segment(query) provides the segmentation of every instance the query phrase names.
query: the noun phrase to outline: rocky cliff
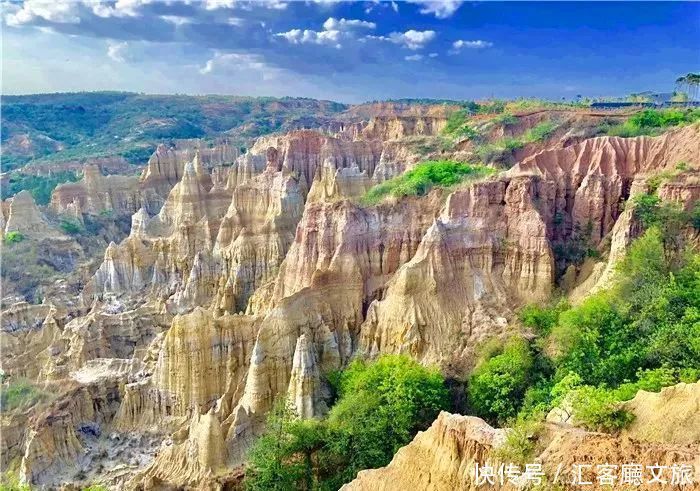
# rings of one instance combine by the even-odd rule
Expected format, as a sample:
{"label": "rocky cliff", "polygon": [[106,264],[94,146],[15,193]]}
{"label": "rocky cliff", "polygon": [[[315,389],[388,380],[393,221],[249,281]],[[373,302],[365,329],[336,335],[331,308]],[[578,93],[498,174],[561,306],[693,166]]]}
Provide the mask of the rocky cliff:
{"label": "rocky cliff", "polygon": [[[81,301],[70,305],[49,299],[44,305],[17,304],[2,315],[3,370],[11,377],[23,377],[61,393],[56,399],[2,421],[27,482],[54,486],[82,471],[111,485],[135,488],[182,487],[222,488],[239,478],[245,454],[275,402],[286,398],[303,418],[323,416],[332,398],[327,376],[357,356],[371,358],[387,353],[404,353],[451,376],[466,377],[474,363],[474,347],[517,324],[514,312],[525,303],[547,301],[559,286],[581,298],[605,283],[640,227],[626,202],[636,193],[650,189],[649,178],[671,174],[657,187],[660,199],[682,203],[689,210],[698,197],[696,168],[700,159],[700,125],[688,126],[655,138],[567,137],[525,156],[512,168],[478,181],[367,206],[361,198],[369,188],[409,169],[422,158],[412,139],[437,137],[447,118],[438,110],[408,114],[393,107],[382,108],[367,122],[342,121],[331,131],[300,130],[260,138],[243,156],[228,146],[173,148],[159,146],[141,177],[102,176],[96,168],[87,169],[82,182],[56,188],[51,211],[87,219],[105,210],[132,216],[129,236],[109,244],[80,290]],[[507,434],[475,418],[444,414],[384,469],[364,472],[347,489],[396,489],[409,486],[436,489],[477,489],[465,476],[474,464],[492,456]],[[670,463],[693,457],[694,432],[686,432],[687,440],[646,442],[658,434],[660,407],[672,407],[688,425],[695,414],[695,391],[681,388],[659,395],[641,395],[630,404],[640,419],[622,438],[550,426],[538,454],[548,473],[558,461],[570,463],[593,454],[617,460],[638,456]],[[38,208],[25,192],[2,206],[5,233],[19,231],[33,241],[74,242],[56,227],[56,217]],[[566,253],[566,246],[580,242],[600,253],[600,259],[576,264]],[[24,421],[31,431],[15,431]],[[92,473],[100,463],[106,470]]]}
{"label": "rocky cliff", "polygon": [[[525,465],[515,463],[501,457],[509,429],[495,429],[478,418],[456,415],[443,412],[428,430],[419,433],[411,443],[399,450],[390,464],[381,469],[361,471],[355,480],[340,489],[344,491],[380,491],[402,490],[408,488],[436,491],[491,489],[515,490],[538,484],[546,489],[580,489],[582,485],[592,489],[609,489],[610,485],[598,479],[599,473],[591,463],[605,462],[613,464],[613,483],[621,483],[620,465],[642,465],[642,477],[635,489],[652,490],[659,484],[649,483],[652,477],[647,467],[661,465],[662,479],[670,483],[674,466],[678,469],[684,466],[697,476],[700,471],[700,441],[696,440],[675,441],[663,444],[641,439],[597,433],[550,425],[545,428],[538,439],[535,453],[527,463],[540,466],[528,475]],[[683,485],[677,482],[668,489],[695,489],[692,483]],[[675,429],[683,431],[683,424],[679,421]],[[691,410],[697,419],[698,411],[697,405]],[[481,471],[477,477],[477,465]],[[487,477],[490,468],[493,473]]]}

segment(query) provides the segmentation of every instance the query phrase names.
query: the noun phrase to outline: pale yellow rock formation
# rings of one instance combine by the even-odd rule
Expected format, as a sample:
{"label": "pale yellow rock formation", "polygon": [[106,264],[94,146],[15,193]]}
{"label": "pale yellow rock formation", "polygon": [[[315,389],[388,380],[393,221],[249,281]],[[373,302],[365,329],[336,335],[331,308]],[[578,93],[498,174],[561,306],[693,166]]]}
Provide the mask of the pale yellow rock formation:
{"label": "pale yellow rock formation", "polygon": [[[526,481],[511,482],[504,476],[504,484],[500,483],[498,470],[501,463],[497,451],[508,430],[494,429],[478,418],[449,414],[443,412],[427,431],[418,433],[412,442],[399,450],[389,465],[380,469],[360,471],[355,480],[340,489],[344,491],[402,491],[408,488],[432,491],[516,490],[526,488]],[[639,464],[643,466],[667,465],[663,478],[670,482],[672,465],[688,465],[696,477],[700,468],[700,453],[697,445],[663,444],[639,441],[625,436],[617,436],[549,425],[539,438],[535,456],[527,463],[541,463],[544,476],[542,480],[543,490],[556,481],[556,489],[573,490],[582,488],[571,478],[578,473],[575,465],[592,464],[581,469],[581,480],[591,482],[585,487],[596,490],[610,489],[610,485],[598,480],[595,464]],[[493,467],[495,474],[493,482],[478,483],[474,477],[477,462],[482,470],[486,464]],[[648,469],[642,483],[634,489],[648,491],[658,488],[659,484],[651,483]],[[696,489],[693,485],[683,487],[676,485],[673,489]],[[518,470],[523,473],[526,466],[520,465]]]}
{"label": "pale yellow rock formation", "polygon": [[157,305],[149,304],[121,312],[110,312],[110,306],[96,304],[86,316],[76,318],[67,323],[60,334],[55,337],[47,349],[49,354],[47,362],[42,365],[41,378],[47,380],[64,380],[70,373],[78,370],[91,360],[102,358],[130,359],[146,349],[154,338],[169,327],[171,317]]}
{"label": "pale yellow rock formation", "polygon": [[[157,196],[165,198],[173,187],[182,179],[186,163],[193,161],[197,155],[202,167],[209,169],[219,166],[232,165],[239,156],[239,150],[226,142],[222,142],[210,147],[204,146],[198,141],[193,144],[186,143],[180,147],[168,147],[162,144],[158,146],[154,154],[150,157],[146,167],[140,179],[142,189],[152,189]],[[201,178],[206,182],[206,177]]]}
{"label": "pale yellow rock formation", "polygon": [[116,215],[128,215],[133,213],[145,204],[138,185],[138,177],[134,176],[110,175],[104,176],[97,165],[85,165],[83,172],[83,177],[79,182],[60,184],[52,193],[50,206],[55,212],[73,215],[112,213]]}
{"label": "pale yellow rock formation", "polygon": [[258,140],[251,150],[258,153],[260,147],[265,145],[276,148],[276,157],[274,163],[277,170],[286,169],[299,175],[306,186],[309,190],[318,169],[327,162],[336,169],[354,166],[372,176],[382,154],[382,142],[378,140],[356,140],[352,141],[332,137],[312,130],[299,130],[284,135]]}
{"label": "pale yellow rock formation", "polygon": [[21,302],[13,305],[2,313],[1,319],[2,325],[0,332],[0,344],[2,348],[2,368],[7,375],[22,377],[34,380],[38,378],[42,366],[49,361],[52,354],[48,348],[60,335],[65,321],[66,314],[64,310],[48,304],[32,305],[25,302]]}
{"label": "pale yellow rock formation", "polygon": [[474,477],[474,470],[477,463],[482,466],[488,461],[496,463],[491,452],[505,441],[506,430],[493,428],[479,418],[449,414],[443,411],[430,428],[423,432],[419,432],[412,442],[398,451],[389,465],[381,469],[361,471],[355,480],[340,489],[344,491],[387,491],[413,489],[428,491],[474,491],[478,489],[493,489],[495,488],[476,484]]}
{"label": "pale yellow rock formation", "polygon": [[222,485],[216,482],[217,475],[224,475],[231,472],[226,468],[227,456],[227,450],[224,440],[224,434],[219,421],[213,410],[205,414],[193,416],[187,429],[186,438],[183,442],[170,442],[162,447],[153,463],[142,473],[138,475],[129,483],[129,487],[139,488],[144,486],[149,489],[160,486],[167,485],[190,489],[222,489]]}
{"label": "pale yellow rock formation", "polygon": [[361,171],[356,167],[337,169],[330,165],[324,164],[317,173],[310,190],[306,202],[331,201],[348,198],[355,198],[360,197],[373,185],[366,172]]}
{"label": "pale yellow rock formation", "polygon": [[686,384],[682,383],[661,389],[658,393],[643,391],[639,391],[633,399],[623,404],[623,408],[633,413],[635,417],[630,427],[625,430],[624,434],[636,439],[655,442],[689,444],[696,444],[700,452],[700,382],[692,384]]}
{"label": "pale yellow rock formation", "polygon": [[188,314],[176,317],[170,329],[165,336],[153,377],[155,387],[167,397],[173,415],[186,415],[193,408],[207,410],[220,398],[230,391],[234,390],[243,382],[255,339],[257,319],[250,316],[232,315],[228,314],[221,317],[213,317],[209,311],[198,308]]}
{"label": "pale yellow rock formation", "polygon": [[271,165],[262,173],[235,188],[230,206],[222,221],[213,251],[214,256],[222,261],[223,268],[216,297],[216,306],[223,311],[244,311],[253,292],[264,283],[274,278],[294,238],[295,229],[302,214],[304,203],[302,191],[297,180],[287,171],[276,172]]}
{"label": "pale yellow rock formation", "polygon": [[497,179],[475,184],[450,195],[441,215],[428,230],[413,258],[399,269],[389,283],[383,299],[371,304],[360,334],[360,348],[370,355],[385,353],[406,353],[427,363],[453,363],[469,353],[468,349],[485,337],[491,336],[505,329],[510,304],[525,301],[539,301],[548,296],[553,279],[553,259],[546,235],[546,227],[535,205],[536,183],[528,178],[517,178],[510,180]]}
{"label": "pale yellow rock formation", "polygon": [[4,235],[13,232],[17,232],[28,238],[39,240],[48,239],[64,241],[70,240],[67,236],[54,227],[50,225],[36,204],[31,194],[27,191],[23,190],[11,198],[7,218],[4,229]]}
{"label": "pale yellow rock formation", "polygon": [[294,353],[288,392],[287,398],[293,406],[298,417],[304,419],[308,419],[319,415],[322,411],[319,402],[321,399],[321,391],[319,373],[314,347],[309,342],[305,333],[298,338]]}
{"label": "pale yellow rock formation", "polygon": [[157,359],[152,376],[141,381],[128,384],[125,388],[124,402],[120,406],[115,425],[119,429],[133,431],[134,429],[161,432],[172,430],[193,414],[198,414],[215,406],[223,413],[228,414],[241,396],[255,339],[258,321],[255,317],[226,314],[220,317],[214,317],[211,312],[197,307],[191,313],[175,317],[171,327],[159,343]]}
{"label": "pale yellow rock formation", "polygon": [[110,423],[113,416],[118,407],[120,398],[118,378],[102,378],[99,382],[69,389],[56,400],[50,404],[47,409],[30,422],[25,439],[25,447],[20,468],[20,479],[24,482],[34,485],[48,484],[53,482],[72,478],[84,453],[84,447],[78,434],[82,424],[88,423],[90,430]]}

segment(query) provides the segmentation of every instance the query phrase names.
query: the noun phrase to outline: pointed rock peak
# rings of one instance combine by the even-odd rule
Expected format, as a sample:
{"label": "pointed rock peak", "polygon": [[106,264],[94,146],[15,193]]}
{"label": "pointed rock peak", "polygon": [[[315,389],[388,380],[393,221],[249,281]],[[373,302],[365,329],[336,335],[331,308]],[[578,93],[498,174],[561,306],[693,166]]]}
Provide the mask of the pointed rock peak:
{"label": "pointed rock peak", "polygon": [[11,202],[11,206],[23,205],[36,206],[34,199],[30,192],[26,190],[22,190],[14,196]]}
{"label": "pointed rock peak", "polygon": [[203,165],[199,148],[196,152],[192,162],[193,167],[196,174],[201,177],[204,177],[208,175]]}
{"label": "pointed rock peak", "polygon": [[184,171],[184,176],[187,177],[196,177],[196,170],[194,162],[188,162],[185,164]]}
{"label": "pointed rock peak", "polygon": [[260,343],[256,341],[251,358],[251,365],[257,365],[261,364],[264,360],[265,356],[264,352]]}
{"label": "pointed rock peak", "polygon": [[141,207],[137,212],[132,215],[131,226],[131,236],[138,236],[144,234],[146,230],[146,225],[150,218],[144,207]]}
{"label": "pointed rock peak", "polygon": [[302,334],[297,340],[293,361],[292,370],[288,390],[288,397],[294,406],[297,414],[300,418],[305,419],[315,417],[318,405],[320,410],[320,386],[318,366],[316,362],[315,351],[313,345],[308,340],[306,334]]}

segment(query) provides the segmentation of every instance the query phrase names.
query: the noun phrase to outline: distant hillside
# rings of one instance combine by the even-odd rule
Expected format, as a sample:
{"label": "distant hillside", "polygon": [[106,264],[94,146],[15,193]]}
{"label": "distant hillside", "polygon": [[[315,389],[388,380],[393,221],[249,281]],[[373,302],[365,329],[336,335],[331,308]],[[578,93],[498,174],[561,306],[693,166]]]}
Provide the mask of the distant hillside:
{"label": "distant hillside", "polygon": [[58,161],[106,156],[122,156],[132,163],[144,163],[157,143],[170,139],[215,137],[225,135],[242,143],[263,134],[301,127],[320,126],[334,115],[347,109],[346,104],[303,98],[262,98],[227,96],[148,95],[118,92],[86,92],[13,96],[2,96],[0,100],[2,105],[2,163],[4,172],[21,167],[31,161],[37,162]]}

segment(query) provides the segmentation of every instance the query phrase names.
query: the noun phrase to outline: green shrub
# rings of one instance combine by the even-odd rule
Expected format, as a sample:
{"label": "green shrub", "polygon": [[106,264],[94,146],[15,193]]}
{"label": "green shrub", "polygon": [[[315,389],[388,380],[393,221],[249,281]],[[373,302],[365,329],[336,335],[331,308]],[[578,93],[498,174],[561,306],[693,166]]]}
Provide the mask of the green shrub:
{"label": "green shrub", "polygon": [[469,123],[469,119],[471,111],[464,109],[453,112],[453,113],[449,116],[445,127],[442,132],[445,136],[457,137],[471,139],[478,137],[478,133]]}
{"label": "green shrub", "polygon": [[473,165],[447,160],[427,161],[419,164],[414,168],[403,174],[371,188],[360,200],[366,204],[372,204],[380,201],[388,196],[398,197],[424,195],[433,187],[449,187],[464,181],[483,177],[495,172],[495,169],[481,165]]}
{"label": "green shrub", "polygon": [[[632,399],[639,390],[656,391],[681,381],[691,383],[700,377],[700,257],[693,245],[684,243],[685,232],[692,223],[692,214],[662,203],[654,195],[640,195],[633,201],[636,216],[648,229],[630,245],[614,279],[607,289],[590,296],[578,305],[569,307],[563,302],[554,307],[523,307],[519,319],[541,337],[530,342],[534,365],[526,381],[518,418],[526,418],[549,411],[553,407],[571,404],[574,415],[588,430],[617,431],[629,424],[632,416],[621,409],[621,401]],[[512,370],[490,370],[498,375],[485,378],[483,392],[502,396],[501,401],[518,401],[518,396],[509,396],[515,391],[499,388],[515,386]],[[498,412],[511,413],[513,409],[502,402]],[[476,376],[486,363],[477,365]],[[492,395],[489,401],[499,399]]]}
{"label": "green shrub", "polygon": [[372,364],[356,360],[342,373],[339,389],[340,398],[329,414],[328,421],[331,438],[327,446],[336,461],[338,457],[343,457],[342,471],[338,472],[335,482],[337,486],[354,478],[359,470],[387,465],[397,450],[410,441],[415,433],[428,427],[440,411],[449,407],[447,390],[442,377],[437,369],[425,368],[407,356],[385,355]]}
{"label": "green shrub", "polygon": [[245,478],[245,489],[251,491],[285,491],[291,489],[306,489],[300,486],[305,482],[304,462],[296,456],[296,449],[302,443],[291,430],[296,420],[292,407],[279,401],[268,415],[265,433],[258,439],[249,452]]}
{"label": "green shrub", "polygon": [[477,415],[491,422],[502,424],[516,415],[522,404],[525,393],[532,378],[533,358],[527,343],[523,339],[513,338],[505,344],[502,353],[492,357],[477,366],[470,377],[468,385],[468,394],[469,404]]}
{"label": "green shrub", "polygon": [[508,126],[516,124],[519,121],[516,117],[509,113],[502,113],[494,118],[493,121],[495,123],[504,126]]}
{"label": "green shrub", "polygon": [[540,123],[526,132],[523,139],[527,143],[532,143],[544,140],[552,134],[556,130],[557,126],[556,124],[550,121],[545,121]]}
{"label": "green shrub", "polygon": [[520,417],[516,419],[507,431],[505,442],[501,446],[496,449],[494,457],[503,462],[513,463],[522,465],[531,462],[536,446],[537,439],[541,433],[544,426],[542,414],[537,414],[526,417]]}
{"label": "green shrub", "polygon": [[13,244],[21,242],[25,239],[24,235],[17,231],[11,231],[6,234],[5,233],[4,239],[3,239],[6,244]]}
{"label": "green shrub", "polygon": [[63,219],[60,223],[61,229],[66,233],[70,235],[77,235],[83,232],[83,227],[78,223],[67,219]]}
{"label": "green shrub", "polygon": [[0,491],[31,491],[31,487],[27,484],[20,484],[19,476],[15,472],[5,471],[0,479]]}
{"label": "green shrub", "polygon": [[587,429],[594,431],[616,432],[628,426],[634,419],[633,415],[620,407],[619,400],[617,400],[614,393],[603,387],[583,386],[571,392],[571,401],[574,418]]}
{"label": "green shrub", "polygon": [[611,126],[606,129],[607,134],[612,136],[631,137],[646,135],[655,135],[659,134],[669,127],[692,123],[696,121],[700,120],[700,109],[689,109],[685,110],[677,109],[658,110],[648,109],[631,116],[628,120],[621,124]]}
{"label": "green shrub", "polygon": [[[486,143],[478,146],[475,151],[482,162],[489,163],[501,158],[504,154],[521,148],[528,144],[537,142],[542,140],[549,136],[556,128],[556,124],[549,121],[545,121],[532,128],[519,137],[506,137],[499,141],[494,143]],[[512,116],[505,114],[494,119],[494,121],[504,121],[503,125],[512,124],[518,120]],[[514,121],[508,118],[515,119]]]}
{"label": "green shrub", "polygon": [[644,370],[640,369],[637,374],[637,382],[625,382],[613,391],[614,395],[617,400],[624,401],[632,399],[636,394],[640,390],[651,392],[658,392],[663,388],[674,384],[678,382],[679,378],[676,370],[666,367],[660,367],[662,368]]}
{"label": "green shrub", "polygon": [[8,184],[2,187],[1,193],[2,199],[6,199],[18,193],[23,190],[28,190],[33,197],[36,203],[40,205],[45,205],[49,203],[53,191],[59,184],[67,182],[74,182],[78,180],[78,176],[74,173],[69,171],[54,172],[51,176],[37,176],[20,173],[18,172],[11,174]]}
{"label": "green shrub", "polygon": [[517,138],[512,138],[508,137],[503,139],[501,143],[505,150],[510,151],[516,150],[523,147],[526,143],[522,140]]}
{"label": "green shrub", "polygon": [[562,300],[552,307],[542,307],[536,304],[529,304],[521,309],[519,317],[521,321],[524,325],[533,329],[540,335],[548,335],[557,323],[560,313],[568,309],[569,306],[566,300]]}
{"label": "green shrub", "polygon": [[27,408],[47,399],[48,394],[43,391],[27,380],[23,379],[19,379],[2,386],[0,398],[0,406],[3,411],[10,411],[19,408]]}
{"label": "green shrub", "polygon": [[387,465],[396,451],[411,440],[417,431],[427,429],[441,409],[448,409],[448,393],[443,379],[437,370],[424,367],[408,357],[388,355],[380,357],[374,364],[355,360],[345,371],[333,373],[332,381],[340,397],[324,421],[298,421],[289,406],[277,405],[270,415],[265,433],[261,436],[251,450],[245,481],[248,490],[337,489],[354,478],[359,470]]}

